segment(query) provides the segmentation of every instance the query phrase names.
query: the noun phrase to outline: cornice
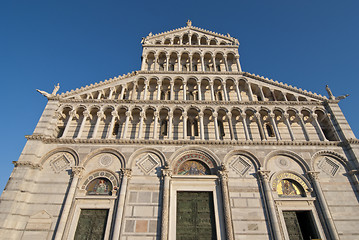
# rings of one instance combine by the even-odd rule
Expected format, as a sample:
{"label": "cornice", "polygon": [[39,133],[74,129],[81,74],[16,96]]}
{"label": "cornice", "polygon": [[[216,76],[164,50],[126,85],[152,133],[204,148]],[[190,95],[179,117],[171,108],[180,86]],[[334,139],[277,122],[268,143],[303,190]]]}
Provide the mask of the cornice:
{"label": "cornice", "polygon": [[46,144],[54,144],[52,143],[60,144],[110,144],[137,145],[139,144],[144,145],[190,145],[221,145],[244,146],[251,146],[255,145],[262,146],[341,146],[343,142],[335,141],[274,141],[248,141],[226,140],[161,140],[129,139],[62,139],[50,137],[41,136],[37,135],[30,135],[25,137],[29,140],[40,140]]}
{"label": "cornice", "polygon": [[147,44],[143,46],[144,48],[149,47],[162,48],[160,49],[169,48],[198,48],[196,49],[205,48],[232,48],[236,49],[239,47],[236,45],[185,45],[181,44],[171,45],[165,45],[151,44]]}
{"label": "cornice", "polygon": [[39,169],[41,170],[42,168],[40,164],[33,163],[29,161],[14,161],[11,163],[13,163],[15,167],[24,166],[28,166],[32,168],[33,169]]}

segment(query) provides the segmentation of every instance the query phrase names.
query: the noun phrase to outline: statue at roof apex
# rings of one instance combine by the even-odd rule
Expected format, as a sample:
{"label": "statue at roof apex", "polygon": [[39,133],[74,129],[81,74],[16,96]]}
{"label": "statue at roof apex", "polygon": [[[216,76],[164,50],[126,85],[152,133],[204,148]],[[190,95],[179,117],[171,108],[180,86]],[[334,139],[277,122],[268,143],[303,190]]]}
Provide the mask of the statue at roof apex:
{"label": "statue at roof apex", "polygon": [[59,83],[56,85],[54,85],[54,89],[52,93],[50,94],[45,91],[44,91],[37,89],[36,90],[44,96],[48,98],[48,97],[52,97],[56,96],[56,94],[60,88]]}
{"label": "statue at roof apex", "polygon": [[346,98],[350,95],[348,94],[336,97],[333,95],[331,90],[327,84],[326,86],[326,90],[329,96],[329,99],[332,100],[341,100]]}
{"label": "statue at roof apex", "polygon": [[190,20],[189,19],[186,23],[188,27],[191,27],[192,25],[192,21]]}

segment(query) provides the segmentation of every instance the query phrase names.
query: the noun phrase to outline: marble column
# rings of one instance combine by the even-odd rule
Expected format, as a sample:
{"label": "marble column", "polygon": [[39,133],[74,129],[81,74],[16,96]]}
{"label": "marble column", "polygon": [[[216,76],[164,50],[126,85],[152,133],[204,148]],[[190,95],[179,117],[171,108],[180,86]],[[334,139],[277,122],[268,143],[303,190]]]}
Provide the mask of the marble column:
{"label": "marble column", "polygon": [[120,238],[121,226],[122,218],[124,211],[125,202],[127,190],[128,182],[131,178],[131,169],[124,168],[120,170],[121,184],[120,191],[117,202],[116,213],[114,224],[112,240],[119,240]]}
{"label": "marble column", "polygon": [[295,138],[290,122],[289,118],[289,114],[283,113],[282,116],[284,119],[284,121],[287,126],[292,142],[293,140],[294,142]]}
{"label": "marble column", "polygon": [[157,83],[157,100],[161,100],[161,81],[158,80]]}
{"label": "marble column", "polygon": [[318,115],[316,114],[312,114],[312,116],[311,116],[314,122],[316,128],[319,133],[319,137],[321,141],[328,141],[325,136],[319,123],[317,117],[318,119]]}
{"label": "marble column", "polygon": [[167,128],[168,132],[168,139],[172,139],[173,131],[173,111],[169,111],[171,112],[168,112],[168,130]]}
{"label": "marble column", "polygon": [[336,137],[336,140],[340,140],[341,139],[339,135],[334,126],[335,126],[335,125],[332,118],[331,119],[331,114],[329,113],[328,112],[327,116],[331,125],[333,132]]}
{"label": "marble column", "polygon": [[128,126],[131,115],[131,111],[129,109],[126,113],[126,117],[125,124],[122,137],[123,139],[127,139],[127,134]]}
{"label": "marble column", "polygon": [[246,140],[250,140],[250,136],[249,134],[248,127],[246,119],[246,113],[241,113],[242,123],[244,128],[245,136]]}
{"label": "marble column", "polygon": [[157,54],[156,56],[155,54],[154,58],[155,56],[153,66],[153,71],[156,71],[156,65],[158,58]]}
{"label": "marble column", "polygon": [[106,138],[112,138],[112,135],[113,131],[116,118],[118,118],[118,115],[116,110],[113,110],[111,113],[111,120],[109,128],[108,132],[107,130]]}
{"label": "marble column", "polygon": [[239,85],[238,81],[235,81],[235,84],[237,96],[238,101],[242,101],[241,94],[239,89]]}
{"label": "marble column", "polygon": [[99,125],[101,121],[101,120],[104,116],[104,115],[103,111],[98,111],[97,113],[97,117],[94,129],[92,135],[92,137],[90,138],[95,139],[97,136]]}
{"label": "marble column", "polygon": [[228,95],[226,86],[226,82],[225,80],[222,84],[224,95],[224,100],[227,101],[228,101]]}
{"label": "marble column", "polygon": [[229,127],[231,141],[232,140],[236,139],[234,137],[234,131],[232,123],[232,114],[233,113],[229,112],[227,114],[228,123]]}
{"label": "marble column", "polygon": [[219,140],[220,139],[219,135],[218,122],[218,114],[217,112],[213,112],[212,116],[213,118],[214,127],[215,131],[215,140]]}
{"label": "marble column", "polygon": [[219,180],[221,184],[222,195],[223,201],[224,215],[226,235],[226,239],[228,240],[232,240],[234,239],[231,210],[230,203],[228,187],[228,171],[224,165],[222,164],[219,171],[218,172]]}
{"label": "marble column", "polygon": [[170,82],[170,100],[174,100],[174,82],[172,79]]}
{"label": "marble column", "polygon": [[190,53],[189,58],[189,71],[192,71],[192,56]]}
{"label": "marble column", "polygon": [[213,67],[213,71],[216,72],[217,71],[216,66],[215,57],[212,56]]}
{"label": "marble column", "polygon": [[180,66],[181,66],[180,61],[180,57],[178,54],[177,60],[178,64],[178,67],[177,71],[181,71]]}
{"label": "marble column", "polygon": [[145,80],[144,83],[145,84],[144,89],[144,95],[143,99],[146,100],[147,100],[148,88],[149,81],[147,80]]}
{"label": "marble column", "polygon": [[260,113],[255,113],[255,115],[257,122],[259,130],[261,136],[261,140],[266,140],[265,134],[264,133],[262,121]]}
{"label": "marble column", "polygon": [[145,112],[142,110],[140,113],[140,117],[139,128],[138,135],[138,139],[142,139],[143,125],[144,120],[145,116]]}
{"label": "marble column", "polygon": [[261,98],[262,98],[262,101],[265,101],[265,97],[261,86],[258,86]]}
{"label": "marble column", "polygon": [[200,79],[197,83],[198,93],[198,100],[202,100],[202,94],[201,87],[201,83]]}
{"label": "marble column", "polygon": [[204,58],[201,54],[200,58],[201,56],[201,68],[203,69],[200,69],[204,72],[205,71],[204,62]]}
{"label": "marble column", "polygon": [[115,92],[116,88],[115,87],[111,87],[110,90],[109,94],[108,99],[112,99],[113,93]]}
{"label": "marble column", "polygon": [[183,100],[186,100],[187,96],[186,98],[186,93],[187,87],[186,86],[187,82],[185,81],[183,81]]}
{"label": "marble column", "polygon": [[166,55],[166,71],[169,71],[169,55]]}
{"label": "marble column", "polygon": [[210,81],[209,84],[210,84],[211,98],[212,101],[215,101],[214,90],[214,88],[213,83],[214,85],[213,81]]}
{"label": "marble column", "polygon": [[269,117],[274,130],[275,135],[277,140],[281,140],[280,134],[279,132],[275,118],[275,114],[273,113],[271,113],[268,115]]}
{"label": "marble column", "polygon": [[63,204],[63,209],[60,218],[56,232],[55,240],[60,240],[64,237],[63,236],[68,219],[70,211],[74,198],[78,183],[79,179],[84,169],[84,168],[79,166],[75,166],[71,168],[71,181],[69,189],[66,198],[64,206]]}
{"label": "marble column", "polygon": [[183,129],[183,139],[187,139],[187,113],[185,112],[182,113]]}
{"label": "marble column", "polygon": [[161,170],[162,174],[163,188],[162,205],[162,209],[161,228],[161,240],[167,240],[168,238],[169,212],[169,202],[170,186],[170,182],[172,175],[172,170],[169,169],[168,165],[165,165],[163,169]]}
{"label": "marble column", "polygon": [[118,99],[123,100],[124,98],[124,93],[125,87],[126,86],[122,85],[121,86],[120,98]]}
{"label": "marble column", "polygon": [[147,57],[148,56],[144,55],[142,56],[141,69],[142,70],[146,70],[145,67],[145,65]]}
{"label": "marble column", "polygon": [[272,231],[275,240],[277,240],[281,239],[281,233],[278,220],[276,216],[277,216],[276,211],[275,204],[272,193],[269,183],[269,177],[270,171],[264,170],[258,170],[257,173],[261,181],[263,189],[265,199],[268,205],[268,210]]}
{"label": "marble column", "polygon": [[228,65],[227,61],[225,57],[223,57],[223,61],[225,66],[225,71],[229,72],[227,71],[229,71],[228,66]]}
{"label": "marble column", "polygon": [[247,82],[248,91],[249,95],[249,99],[250,101],[254,101],[253,94],[250,83]]}
{"label": "marble column", "polygon": [[340,239],[333,220],[327,203],[325,198],[321,187],[319,181],[319,172],[312,171],[308,171],[307,174],[310,178],[314,188],[317,197],[318,202],[323,214],[325,224],[327,225],[328,230],[331,237],[331,239],[339,240]]}
{"label": "marble column", "polygon": [[100,90],[99,92],[98,90],[98,94],[97,98],[98,100],[101,99],[102,94],[103,94],[102,90]]}
{"label": "marble column", "polygon": [[67,134],[69,130],[73,117],[75,117],[76,113],[76,111],[75,110],[71,110],[69,113],[69,116],[65,126],[65,128],[61,137],[62,138],[66,138],[67,136]]}
{"label": "marble column", "polygon": [[203,112],[199,112],[198,114],[200,122],[200,136],[201,140],[204,140],[204,122],[203,120],[204,114]]}
{"label": "marble column", "polygon": [[158,139],[158,129],[157,125],[158,125],[159,112],[156,110],[154,113],[154,122],[153,137],[154,139]]}
{"label": "marble column", "polygon": [[305,123],[303,119],[304,115],[303,117],[303,114],[297,113],[297,117],[302,127],[304,136],[305,136],[306,140],[306,141],[310,141],[309,135],[305,125]]}
{"label": "marble column", "polygon": [[77,139],[81,138],[82,134],[83,134],[83,130],[86,123],[87,118],[91,117],[90,116],[90,114],[86,109],[83,113],[83,117],[80,127],[78,134],[76,138]]}
{"label": "marble column", "polygon": [[236,56],[236,60],[237,68],[239,72],[242,72],[241,66],[239,60],[239,56]]}

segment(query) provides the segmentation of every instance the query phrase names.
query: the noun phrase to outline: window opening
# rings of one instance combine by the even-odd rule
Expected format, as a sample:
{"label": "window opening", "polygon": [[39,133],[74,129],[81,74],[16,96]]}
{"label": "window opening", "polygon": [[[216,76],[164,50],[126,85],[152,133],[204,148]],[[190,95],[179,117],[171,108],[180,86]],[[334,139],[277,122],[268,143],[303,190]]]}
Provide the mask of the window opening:
{"label": "window opening", "polygon": [[81,211],[78,223],[76,230],[74,239],[77,240],[81,240],[85,239],[87,240],[104,239],[105,231],[107,223],[108,213],[108,209],[81,209]]}
{"label": "window opening", "polygon": [[289,237],[289,239],[297,240],[302,240],[319,239],[320,237],[316,229],[311,212],[309,211],[284,211],[283,214],[285,222]]}

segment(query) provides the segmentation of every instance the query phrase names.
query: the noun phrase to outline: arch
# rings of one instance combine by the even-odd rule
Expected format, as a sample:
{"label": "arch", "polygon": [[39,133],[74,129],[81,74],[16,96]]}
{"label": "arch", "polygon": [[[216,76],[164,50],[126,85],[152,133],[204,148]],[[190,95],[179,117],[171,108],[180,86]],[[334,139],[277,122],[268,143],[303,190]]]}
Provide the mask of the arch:
{"label": "arch", "polygon": [[107,153],[112,154],[116,156],[120,162],[122,168],[124,168],[126,167],[126,163],[125,158],[123,155],[123,154],[116,150],[111,148],[100,148],[88,154],[84,159],[82,166],[86,166],[86,165],[90,159],[91,160],[94,157],[98,155],[103,153]]}
{"label": "arch", "polygon": [[276,192],[277,192],[277,188],[278,184],[281,180],[288,179],[292,180],[299,184],[303,189],[306,196],[311,196],[309,195],[313,190],[311,186],[311,185],[307,179],[296,172],[295,171],[287,170],[282,170],[284,171],[280,171],[273,174],[270,179],[270,187],[271,185],[273,191]]}
{"label": "arch", "polygon": [[87,188],[89,184],[93,181],[98,178],[104,178],[108,179],[111,183],[112,185],[112,189],[110,190],[114,190],[116,191],[119,187],[119,179],[116,173],[110,170],[106,169],[97,169],[95,170],[90,172],[83,178],[82,178],[80,183],[79,186],[81,186],[81,189],[86,191]]}
{"label": "arch", "polygon": [[133,164],[137,163],[136,162],[135,160],[137,156],[138,156],[144,153],[151,153],[157,156],[160,160],[160,162],[161,166],[165,166],[167,162],[166,157],[161,151],[155,148],[148,147],[144,147],[144,148],[139,149],[132,153],[128,160],[128,166],[131,168],[133,168]]}
{"label": "arch", "polygon": [[275,156],[280,155],[286,156],[291,158],[297,162],[305,171],[310,171],[311,169],[310,167],[304,159],[296,153],[292,151],[286,150],[275,150],[266,155],[263,165],[267,170],[267,164],[270,159]]}
{"label": "arch", "polygon": [[347,170],[351,170],[351,168],[350,164],[346,158],[340,154],[333,151],[327,150],[322,150],[313,154],[313,155],[311,158],[311,167],[313,170],[315,169],[314,166],[316,159],[321,156],[328,156],[333,158],[340,162],[346,169]]}
{"label": "arch", "polygon": [[44,163],[53,155],[60,152],[66,152],[70,154],[74,157],[75,161],[74,163],[76,167],[77,166],[79,165],[79,156],[77,152],[74,149],[66,147],[62,147],[60,148],[56,148],[50,151],[43,156],[40,161],[40,165],[43,166]]}

